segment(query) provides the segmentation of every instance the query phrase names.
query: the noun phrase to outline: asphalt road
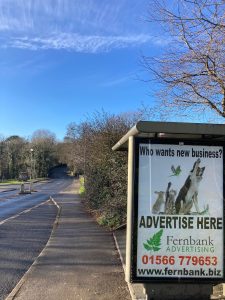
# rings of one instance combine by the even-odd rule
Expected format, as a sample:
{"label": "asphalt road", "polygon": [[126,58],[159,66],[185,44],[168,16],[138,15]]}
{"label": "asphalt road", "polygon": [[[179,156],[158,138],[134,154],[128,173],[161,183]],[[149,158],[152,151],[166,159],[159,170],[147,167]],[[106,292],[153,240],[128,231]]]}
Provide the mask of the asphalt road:
{"label": "asphalt road", "polygon": [[34,187],[37,192],[25,195],[18,195],[18,190],[3,192],[0,191],[0,300],[4,299],[11,291],[45,246],[51,233],[53,224],[57,214],[57,207],[50,201],[48,201],[51,195],[53,197],[66,188],[72,183],[72,179],[68,177],[64,174],[65,169],[58,169],[53,175],[53,179],[46,183],[38,184]]}
{"label": "asphalt road", "polygon": [[61,208],[61,213],[59,223],[50,240],[47,246],[37,260],[23,281],[22,285],[18,286],[11,296],[16,300],[79,300],[120,300],[131,299],[124,279],[124,275],[111,233],[98,225],[85,209],[78,194],[79,185],[77,181],[63,193],[54,198]]}

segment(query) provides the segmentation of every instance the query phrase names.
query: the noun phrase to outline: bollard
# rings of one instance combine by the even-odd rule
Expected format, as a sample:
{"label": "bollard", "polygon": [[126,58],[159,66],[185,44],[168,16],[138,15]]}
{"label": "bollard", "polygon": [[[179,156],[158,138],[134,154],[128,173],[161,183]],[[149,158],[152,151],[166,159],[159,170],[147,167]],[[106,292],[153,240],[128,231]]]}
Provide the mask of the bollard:
{"label": "bollard", "polygon": [[24,187],[24,183],[22,183],[20,187],[20,194],[24,194],[25,192]]}

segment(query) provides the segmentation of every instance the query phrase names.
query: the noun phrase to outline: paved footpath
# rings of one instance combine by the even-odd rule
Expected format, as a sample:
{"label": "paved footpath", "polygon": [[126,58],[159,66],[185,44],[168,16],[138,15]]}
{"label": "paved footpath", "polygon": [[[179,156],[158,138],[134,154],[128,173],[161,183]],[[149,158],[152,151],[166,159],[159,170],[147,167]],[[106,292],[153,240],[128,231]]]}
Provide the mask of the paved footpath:
{"label": "paved footpath", "polygon": [[124,275],[111,233],[106,231],[95,223],[91,216],[85,212],[79,198],[77,193],[78,187],[78,182],[75,185],[76,194],[72,193],[70,189],[57,196],[55,200],[61,207],[61,213],[58,225],[54,231],[46,247],[28,272],[7,299],[28,300],[87,300],[91,299],[122,300],[130,299],[128,288],[124,279]]}

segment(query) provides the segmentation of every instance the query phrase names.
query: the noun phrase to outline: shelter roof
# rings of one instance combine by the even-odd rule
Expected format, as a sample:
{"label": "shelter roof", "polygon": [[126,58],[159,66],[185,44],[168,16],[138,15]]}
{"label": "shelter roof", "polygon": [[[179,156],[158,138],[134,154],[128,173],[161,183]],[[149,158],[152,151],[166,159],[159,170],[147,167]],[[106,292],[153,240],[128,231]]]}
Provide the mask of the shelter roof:
{"label": "shelter roof", "polygon": [[113,147],[112,150],[119,151],[128,150],[128,140],[130,136],[139,137],[167,139],[191,139],[208,140],[212,139],[216,141],[225,141],[225,124],[214,124],[192,123],[165,122],[140,121],[128,131]]}

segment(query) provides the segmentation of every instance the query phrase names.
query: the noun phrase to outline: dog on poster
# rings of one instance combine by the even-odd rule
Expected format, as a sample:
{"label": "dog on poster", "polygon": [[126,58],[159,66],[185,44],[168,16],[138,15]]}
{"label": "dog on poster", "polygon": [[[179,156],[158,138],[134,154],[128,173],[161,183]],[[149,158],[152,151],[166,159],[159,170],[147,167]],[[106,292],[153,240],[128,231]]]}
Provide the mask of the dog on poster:
{"label": "dog on poster", "polygon": [[201,160],[198,158],[194,163],[193,167],[188,176],[184,184],[180,190],[176,199],[175,204],[176,214],[190,214],[191,210],[194,204],[196,210],[198,214],[201,214],[198,204],[198,193],[199,185],[202,180],[205,169],[205,167],[200,167]]}

